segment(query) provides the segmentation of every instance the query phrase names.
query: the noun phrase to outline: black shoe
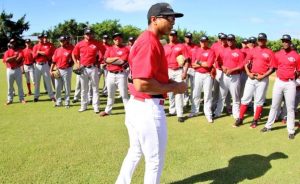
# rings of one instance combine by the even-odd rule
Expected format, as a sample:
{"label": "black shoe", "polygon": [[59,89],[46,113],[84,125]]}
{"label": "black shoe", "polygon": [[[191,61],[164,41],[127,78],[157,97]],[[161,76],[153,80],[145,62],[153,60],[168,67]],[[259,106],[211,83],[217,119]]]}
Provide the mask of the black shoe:
{"label": "black shoe", "polygon": [[170,113],[169,113],[166,114],[167,117],[176,116],[175,112],[174,114]]}
{"label": "black shoe", "polygon": [[34,102],[38,102],[38,98],[34,98],[33,102],[34,100]]}
{"label": "black shoe", "polygon": [[178,117],[178,122],[183,123],[185,121],[184,117]]}
{"label": "black shoe", "polygon": [[294,139],[295,135],[293,134],[289,134],[288,137],[290,140]]}
{"label": "black shoe", "polygon": [[242,125],[243,124],[243,120],[241,119],[239,117],[233,125],[233,127],[238,127]]}
{"label": "black shoe", "polygon": [[72,103],[76,103],[80,101],[76,99],[74,99],[73,101],[72,99]]}
{"label": "black shoe", "polygon": [[263,132],[267,132],[271,131],[271,129],[265,127],[259,131]]}

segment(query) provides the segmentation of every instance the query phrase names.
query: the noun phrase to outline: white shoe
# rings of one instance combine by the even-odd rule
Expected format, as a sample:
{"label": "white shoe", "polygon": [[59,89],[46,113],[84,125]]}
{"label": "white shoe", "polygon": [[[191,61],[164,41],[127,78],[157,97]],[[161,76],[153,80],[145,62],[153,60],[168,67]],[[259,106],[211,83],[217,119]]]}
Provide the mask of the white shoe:
{"label": "white shoe", "polygon": [[85,108],[81,107],[78,111],[79,112],[83,112],[87,110],[87,108]]}

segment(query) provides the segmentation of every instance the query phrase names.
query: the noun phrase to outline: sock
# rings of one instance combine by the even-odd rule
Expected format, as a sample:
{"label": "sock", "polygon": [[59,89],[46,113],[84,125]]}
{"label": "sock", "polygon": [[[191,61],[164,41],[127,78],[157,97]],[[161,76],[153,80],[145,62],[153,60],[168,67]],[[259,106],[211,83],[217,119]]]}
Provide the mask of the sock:
{"label": "sock", "polygon": [[30,83],[27,83],[28,93],[31,94],[31,87]]}
{"label": "sock", "polygon": [[263,107],[261,106],[257,106],[256,109],[254,117],[254,120],[258,120],[263,110]]}
{"label": "sock", "polygon": [[242,121],[247,110],[248,105],[242,104],[241,103],[240,110],[240,115],[239,117]]}

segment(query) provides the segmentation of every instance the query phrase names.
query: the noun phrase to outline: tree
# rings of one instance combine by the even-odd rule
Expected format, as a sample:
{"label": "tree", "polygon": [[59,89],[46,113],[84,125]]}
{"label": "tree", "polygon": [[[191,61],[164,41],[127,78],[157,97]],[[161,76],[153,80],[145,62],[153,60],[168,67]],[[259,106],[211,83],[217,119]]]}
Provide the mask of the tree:
{"label": "tree", "polygon": [[113,34],[117,32],[121,32],[122,28],[121,23],[120,25],[119,20],[105,20],[100,23],[98,23],[91,25],[91,28],[95,31],[95,35],[96,39],[102,39],[102,35],[107,34],[111,38]]}
{"label": "tree", "polygon": [[15,22],[11,20],[13,18],[13,14],[8,14],[4,11],[2,11],[2,12],[0,15],[0,51],[2,52],[7,49],[7,44],[9,40],[9,39],[13,38],[17,40],[18,43],[23,41],[21,37],[21,36],[25,30],[26,32],[29,28],[29,22],[26,22],[25,19],[26,15],[23,16]]}

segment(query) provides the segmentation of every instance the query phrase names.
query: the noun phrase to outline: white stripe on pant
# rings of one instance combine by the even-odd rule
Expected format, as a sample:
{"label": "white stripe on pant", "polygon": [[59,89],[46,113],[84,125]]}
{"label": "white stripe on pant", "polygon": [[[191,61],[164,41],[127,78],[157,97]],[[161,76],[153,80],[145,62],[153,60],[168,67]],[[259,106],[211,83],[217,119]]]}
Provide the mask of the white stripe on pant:
{"label": "white stripe on pant", "polygon": [[135,99],[132,95],[126,107],[126,116],[125,123],[128,130],[130,146],[127,154],[124,160],[121,168],[120,173],[117,179],[116,184],[130,184],[133,173],[141,158],[144,154],[145,162],[145,167],[144,184],[160,184],[160,178],[165,158],[165,154],[167,139],[166,116],[165,118],[164,106],[160,104],[160,99],[147,99],[143,102]]}

